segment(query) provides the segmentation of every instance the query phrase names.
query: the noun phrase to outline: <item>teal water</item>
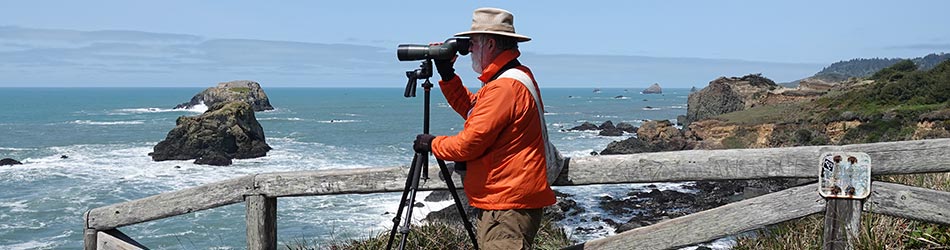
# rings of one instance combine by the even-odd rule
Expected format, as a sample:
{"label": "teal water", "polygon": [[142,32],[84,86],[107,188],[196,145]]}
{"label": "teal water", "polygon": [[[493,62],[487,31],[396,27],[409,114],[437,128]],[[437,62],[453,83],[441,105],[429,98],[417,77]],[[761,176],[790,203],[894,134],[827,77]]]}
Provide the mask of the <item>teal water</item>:
{"label": "teal water", "polygon": [[[235,165],[224,167],[195,165],[188,161],[152,162],[147,155],[175,124],[176,117],[199,114],[203,109],[176,110],[171,107],[188,100],[202,89],[196,88],[0,88],[0,158],[13,158],[25,164],[0,169],[0,249],[76,249],[82,244],[82,213],[93,208],[250,174],[283,171],[396,166],[408,164],[412,157],[411,141],[422,129],[422,89],[416,98],[404,98],[402,88],[265,88],[276,110],[255,114],[265,130],[268,144],[274,148],[266,157],[235,161]],[[546,117],[553,142],[567,155],[577,157],[601,150],[611,141],[624,139],[630,136],[604,137],[592,132],[567,132],[562,130],[589,121],[598,124],[604,121],[628,122],[638,126],[643,119],[672,119],[685,112],[688,89],[667,89],[663,95],[642,95],[633,90],[607,89],[595,94],[589,89],[543,89],[542,93],[548,113]],[[278,233],[281,243],[304,239],[317,241],[369,236],[389,228],[396,208],[399,193],[289,198],[278,199]],[[237,204],[176,217],[120,228],[124,232],[153,249],[244,249],[244,207]],[[446,103],[437,88],[432,93],[432,134],[455,134],[464,122]],[[588,195],[626,191],[630,186],[565,188]],[[611,228],[599,232],[575,234],[582,239],[610,234]],[[448,206],[443,202],[426,205],[421,212]]]}

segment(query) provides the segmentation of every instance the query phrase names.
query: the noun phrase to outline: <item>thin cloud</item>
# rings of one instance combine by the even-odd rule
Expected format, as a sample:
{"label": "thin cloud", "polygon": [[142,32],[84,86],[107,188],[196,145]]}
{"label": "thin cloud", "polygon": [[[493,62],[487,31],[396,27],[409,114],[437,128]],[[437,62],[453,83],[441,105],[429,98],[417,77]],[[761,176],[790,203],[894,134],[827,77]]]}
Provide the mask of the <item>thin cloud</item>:
{"label": "thin cloud", "polygon": [[920,50],[937,51],[941,51],[950,50],[950,43],[923,43],[919,44],[913,44],[909,45],[893,46],[885,47],[885,49],[892,50]]}
{"label": "thin cloud", "polygon": [[[38,84],[57,86],[109,86],[117,84],[125,85],[178,86],[206,86],[211,83],[238,78],[256,80],[272,86],[298,86],[309,83],[313,86],[381,86],[392,87],[406,83],[405,71],[417,68],[419,62],[400,62],[396,59],[394,45],[387,48],[369,45],[337,44],[241,39],[215,39],[188,35],[125,31],[84,31],[11,27],[0,27],[0,48],[0,70],[0,86],[34,86]],[[522,61],[531,67],[546,86],[637,87],[659,82],[666,87],[702,86],[720,76],[734,76],[760,72],[776,81],[790,81],[812,75],[825,65],[762,62],[722,59],[645,57],[641,56],[583,55],[546,55],[525,52]],[[465,57],[456,66],[460,75],[472,86],[478,85]]]}

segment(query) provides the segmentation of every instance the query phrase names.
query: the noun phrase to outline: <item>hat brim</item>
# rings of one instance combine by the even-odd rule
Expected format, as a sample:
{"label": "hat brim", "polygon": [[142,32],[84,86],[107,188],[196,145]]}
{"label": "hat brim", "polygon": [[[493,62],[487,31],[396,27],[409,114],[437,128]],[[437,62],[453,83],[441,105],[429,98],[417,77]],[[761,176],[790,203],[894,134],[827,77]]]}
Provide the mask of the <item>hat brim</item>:
{"label": "hat brim", "polygon": [[517,34],[508,32],[490,31],[467,31],[465,32],[461,32],[454,35],[457,36],[470,36],[474,34],[491,34],[511,37],[517,39],[517,42],[526,42],[531,40],[531,38],[527,36]]}

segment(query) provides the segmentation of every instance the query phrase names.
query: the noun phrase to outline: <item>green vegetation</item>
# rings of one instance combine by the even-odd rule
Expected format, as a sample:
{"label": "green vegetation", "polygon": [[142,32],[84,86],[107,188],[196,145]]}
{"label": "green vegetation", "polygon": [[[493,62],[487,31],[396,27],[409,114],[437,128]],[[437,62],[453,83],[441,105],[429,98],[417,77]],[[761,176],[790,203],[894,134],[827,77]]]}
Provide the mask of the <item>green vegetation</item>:
{"label": "green vegetation", "polygon": [[902,60],[889,67],[883,69],[873,74],[869,79],[878,80],[893,81],[901,78],[904,74],[912,72],[917,70],[917,66],[913,62],[909,60]]}
{"label": "green vegetation", "polygon": [[250,92],[250,88],[246,87],[233,87],[228,89],[230,91],[238,93],[245,94]]}
{"label": "green vegetation", "polygon": [[[950,112],[950,61],[945,61],[929,71],[918,71],[912,61],[904,60],[873,74],[877,80],[867,84],[857,84],[853,87],[830,92],[812,102],[795,103],[760,106],[741,111],[721,115],[717,117],[730,123],[742,126],[751,126],[764,123],[783,124],[792,131],[787,131],[781,146],[818,145],[829,141],[820,134],[826,124],[838,121],[861,121],[862,124],[854,128],[850,128],[838,144],[865,143],[887,141],[908,140],[912,137],[917,123],[924,115],[936,112]],[[724,141],[729,148],[742,147],[743,140],[736,139]],[[794,134],[796,130],[817,131],[808,136],[805,131]]]}
{"label": "green vegetation", "polygon": [[[835,81],[839,81],[847,79],[851,77],[868,77],[881,70],[902,61],[902,59],[896,58],[874,58],[870,59],[854,59],[846,61],[840,61],[832,64],[815,74],[815,77]],[[939,54],[929,54],[923,57],[908,59],[918,66],[922,70],[928,70],[933,68],[939,64],[950,59],[950,54],[944,53]]]}
{"label": "green vegetation", "polygon": [[[849,91],[833,92],[801,108],[804,114],[776,120],[789,122],[811,116],[805,120],[814,121],[819,124],[795,126],[788,126],[794,129],[783,134],[789,141],[799,145],[815,145],[822,142],[821,134],[807,127],[812,126],[819,128],[829,122],[859,120],[861,125],[848,129],[839,143],[844,144],[904,140],[910,140],[918,122],[923,119],[943,120],[938,126],[948,126],[946,119],[950,114],[950,61],[945,61],[928,71],[917,71],[917,65],[906,59],[873,74],[874,83],[858,87]],[[862,215],[863,230],[855,249],[950,249],[950,226],[938,225],[889,216],[866,213]],[[821,249],[822,225],[822,215],[814,215],[783,223],[758,231],[753,235],[739,237],[736,249]],[[925,174],[875,177],[875,180],[891,182],[950,192],[950,173]],[[769,120],[778,116],[768,112],[788,112],[782,109],[768,111],[767,109],[724,116],[739,121]]]}
{"label": "green vegetation", "polygon": [[[937,225],[896,217],[867,213],[862,213],[862,219],[863,229],[855,248],[860,250],[869,249],[946,249],[950,248],[950,226]],[[754,235],[746,236],[740,236],[737,240],[737,244],[733,249],[737,250],[756,249],[821,249],[823,215],[818,214],[786,222],[758,231]],[[950,173],[904,175],[876,177],[875,180],[891,182],[945,191],[950,191]]]}
{"label": "green vegetation", "polygon": [[716,116],[731,123],[739,125],[756,125],[766,123],[779,123],[794,122],[808,119],[811,114],[807,112],[803,112],[808,106],[802,103],[784,103],[780,104],[760,106],[737,112],[733,112]]}
{"label": "green vegetation", "polygon": [[841,98],[839,103],[847,107],[851,107],[868,104],[874,104],[890,106],[903,105],[921,105],[942,103],[947,101],[950,96],[950,62],[945,62],[928,71],[917,71],[915,65],[906,60],[889,67],[874,74],[873,78],[875,82],[866,88],[850,92]]}
{"label": "green vegetation", "polygon": [[[421,225],[414,225],[406,245],[406,249],[472,249],[471,243],[466,232],[460,223],[448,224],[441,222],[434,222]],[[297,250],[316,250],[320,249],[343,250],[367,250],[384,249],[388,241],[389,231],[384,231],[371,238],[325,242],[298,240],[285,245],[286,249]],[[544,250],[551,249],[560,249],[573,244],[563,229],[546,218],[542,223],[541,228],[534,242],[534,249]],[[401,235],[397,233],[394,244],[398,245]]]}

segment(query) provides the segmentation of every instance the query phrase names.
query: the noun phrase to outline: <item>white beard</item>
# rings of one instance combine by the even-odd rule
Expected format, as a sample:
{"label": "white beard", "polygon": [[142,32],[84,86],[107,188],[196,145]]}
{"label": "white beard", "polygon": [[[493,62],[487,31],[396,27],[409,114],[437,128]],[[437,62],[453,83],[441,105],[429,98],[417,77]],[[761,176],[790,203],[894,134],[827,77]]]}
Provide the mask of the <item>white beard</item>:
{"label": "white beard", "polygon": [[480,75],[481,74],[482,74],[483,69],[481,63],[481,59],[479,56],[475,56],[473,53],[472,58],[472,62],[471,64],[473,71]]}

